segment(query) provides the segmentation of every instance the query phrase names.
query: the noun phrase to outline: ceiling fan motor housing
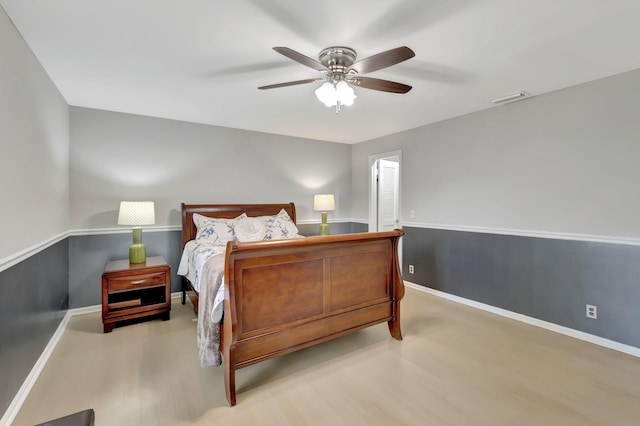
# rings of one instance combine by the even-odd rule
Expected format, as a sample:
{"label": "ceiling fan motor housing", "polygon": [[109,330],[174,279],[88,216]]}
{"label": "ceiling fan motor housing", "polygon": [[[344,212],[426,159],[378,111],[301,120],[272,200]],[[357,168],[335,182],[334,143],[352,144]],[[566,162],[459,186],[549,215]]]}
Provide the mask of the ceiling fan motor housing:
{"label": "ceiling fan motor housing", "polygon": [[349,67],[354,64],[357,56],[355,50],[348,47],[330,47],[322,50],[319,54],[319,59],[320,63],[329,69],[331,73],[344,76],[346,74]]}

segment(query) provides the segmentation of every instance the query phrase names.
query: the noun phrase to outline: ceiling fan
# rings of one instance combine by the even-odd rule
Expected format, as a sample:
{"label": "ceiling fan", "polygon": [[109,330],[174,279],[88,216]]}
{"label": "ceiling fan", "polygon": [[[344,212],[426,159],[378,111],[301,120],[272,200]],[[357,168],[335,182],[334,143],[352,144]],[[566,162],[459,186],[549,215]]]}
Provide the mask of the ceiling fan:
{"label": "ceiling fan", "polygon": [[316,81],[325,80],[325,82],[316,92],[317,98],[328,107],[335,106],[338,114],[341,105],[350,106],[356,96],[351,85],[378,91],[403,94],[411,90],[412,86],[392,81],[369,77],[365,77],[361,75],[389,67],[414,57],[415,53],[409,48],[404,46],[388,50],[366,58],[356,62],[357,55],[354,49],[347,47],[327,47],[319,53],[319,62],[287,47],[273,47],[275,51],[299,63],[322,73],[320,77],[275,84],[257,87],[262,90],[312,83]]}

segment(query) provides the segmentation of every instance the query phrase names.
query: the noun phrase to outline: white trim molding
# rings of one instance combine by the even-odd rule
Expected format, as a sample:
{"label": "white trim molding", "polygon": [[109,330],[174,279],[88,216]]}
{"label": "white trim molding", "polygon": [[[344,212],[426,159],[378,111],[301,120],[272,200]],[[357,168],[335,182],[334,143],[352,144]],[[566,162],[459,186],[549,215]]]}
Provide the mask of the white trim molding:
{"label": "white trim molding", "polygon": [[[4,258],[0,259],[0,272],[4,271],[36,254],[69,237],[76,236],[115,234],[131,233],[131,228],[118,228],[89,229],[85,230],[70,230],[57,235]],[[144,232],[180,231],[182,226],[154,226],[144,227]]]}
{"label": "white trim molding", "polygon": [[[4,271],[55,244],[69,237],[80,236],[119,234],[131,234],[131,228],[119,227],[117,228],[79,229],[73,230],[69,230],[18,252],[12,255],[0,259],[0,272]],[[168,225],[166,226],[146,226],[143,228],[144,232],[154,232],[181,231],[181,225]],[[335,218],[328,221],[330,223],[354,222],[367,224],[367,220],[347,218]],[[301,220],[296,223],[300,224],[320,224],[320,219],[310,219],[306,220]]]}
{"label": "white trim molding", "polygon": [[[68,230],[68,236],[78,236],[95,235],[131,233],[131,227],[121,227],[115,228],[106,228],[90,229],[86,229]],[[153,232],[176,231],[181,231],[182,229],[181,225],[168,225],[164,226],[142,226],[143,232]]]}
{"label": "white trim molding", "polygon": [[1,272],[19,263],[57,243],[68,237],[68,232],[65,232],[48,239],[40,243],[36,244],[7,257],[0,259],[0,272]]}
{"label": "white trim molding", "polygon": [[633,346],[627,345],[597,336],[559,325],[489,305],[443,292],[407,281],[403,281],[405,285],[410,288],[445,299],[459,303],[508,318],[581,340],[614,350],[640,358],[640,349]]}
{"label": "white trim molding", "polygon": [[471,226],[443,224],[410,222],[403,222],[403,227],[407,227],[444,230],[481,233],[518,236],[539,238],[569,240],[627,245],[640,246],[640,238],[635,238],[612,236],[551,232],[530,230],[523,230],[503,228],[494,228]]}

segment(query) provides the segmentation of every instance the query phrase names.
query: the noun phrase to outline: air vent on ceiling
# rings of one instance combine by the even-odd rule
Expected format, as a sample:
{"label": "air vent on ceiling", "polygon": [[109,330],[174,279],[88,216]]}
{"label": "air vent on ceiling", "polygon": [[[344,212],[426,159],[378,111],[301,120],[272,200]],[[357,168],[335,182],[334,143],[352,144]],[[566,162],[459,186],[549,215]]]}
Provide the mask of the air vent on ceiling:
{"label": "air vent on ceiling", "polygon": [[526,93],[527,92],[521,91],[514,93],[497,98],[491,100],[492,103],[496,104],[500,104],[504,103],[511,102],[523,99],[530,96]]}

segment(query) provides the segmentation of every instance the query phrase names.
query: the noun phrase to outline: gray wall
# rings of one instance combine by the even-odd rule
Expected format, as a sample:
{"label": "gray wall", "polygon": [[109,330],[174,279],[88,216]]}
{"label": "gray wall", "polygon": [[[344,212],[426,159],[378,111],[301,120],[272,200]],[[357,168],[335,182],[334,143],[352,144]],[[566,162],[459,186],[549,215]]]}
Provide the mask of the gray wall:
{"label": "gray wall", "polygon": [[[638,70],[359,144],[353,147],[352,168],[353,218],[367,218],[368,159],[371,154],[402,150],[401,220],[406,232],[403,242],[404,278],[416,283],[639,347],[640,339],[636,330],[640,320],[640,278],[636,244],[640,244],[640,198],[638,194],[640,146],[640,70]],[[596,321],[585,318],[585,303],[598,305],[600,318]],[[410,262],[416,266],[416,274],[409,275],[406,267]],[[597,241],[611,241],[617,244],[604,244]]]}
{"label": "gray wall", "polygon": [[[615,76],[411,130],[353,146],[352,191],[354,198],[352,218],[368,218],[368,155],[396,150],[402,150],[402,191],[401,220],[406,223],[481,227],[640,239],[640,199],[637,195],[637,184],[640,180],[640,144],[637,139],[640,132],[640,69]],[[409,210],[415,210],[415,218],[410,217]]]}
{"label": "gray wall", "polygon": [[0,183],[0,197],[3,201],[3,207],[0,211],[0,263],[5,258],[68,230],[69,154],[68,106],[5,13],[0,7]]}
{"label": "gray wall", "polygon": [[68,240],[64,239],[22,262],[0,272],[0,375],[2,383],[0,387],[0,414],[5,411],[50,340],[67,310],[68,298],[68,271],[69,259]]}
{"label": "gray wall", "polygon": [[59,242],[20,262],[19,253],[28,251],[37,252],[45,241],[54,241],[68,229],[69,144],[68,129],[68,106],[5,13],[0,7],[0,198],[3,202],[0,213],[0,325],[0,414],[5,411],[57,327],[67,306],[68,288],[68,248],[66,240]]}
{"label": "gray wall", "polygon": [[[403,241],[404,253],[403,275],[406,280],[461,297],[501,308],[636,347],[640,347],[640,284],[640,247],[627,245],[457,231],[406,227]],[[585,304],[598,305],[598,320],[586,318]],[[407,267],[414,264],[414,274],[409,274]]]}
{"label": "gray wall", "polygon": [[331,214],[333,218],[349,217],[351,193],[351,146],[342,144],[304,139],[104,111],[71,107],[71,148],[70,181],[71,229],[111,228],[115,226],[119,203],[123,200],[150,200],[156,202],[156,225],[180,225],[180,203],[216,203],[295,202],[299,220],[315,219],[318,215],[312,211],[313,195],[319,193],[334,193],[336,197],[336,211]]}
{"label": "gray wall", "polygon": [[[329,220],[330,234],[338,234],[359,233],[368,231],[368,224],[364,223],[348,222],[343,222],[333,223]],[[307,236],[319,235],[319,224],[298,224],[298,228],[301,234]]]}
{"label": "gray wall", "polygon": [[[101,304],[101,277],[107,262],[117,259],[127,259],[129,247],[132,242],[132,236],[130,232],[113,234],[70,236],[69,241],[69,256],[71,260],[69,267],[68,287],[69,297],[69,307],[74,308]],[[146,248],[148,257],[155,256],[163,256],[171,266],[171,286],[172,292],[180,291],[180,278],[176,275],[181,255],[181,231],[160,231],[158,232],[143,232],[143,242]]]}

